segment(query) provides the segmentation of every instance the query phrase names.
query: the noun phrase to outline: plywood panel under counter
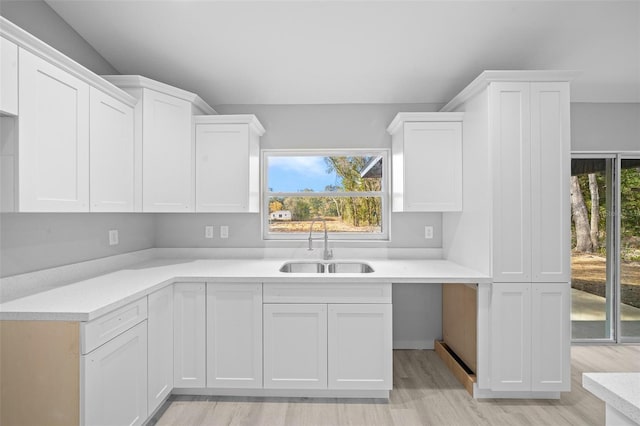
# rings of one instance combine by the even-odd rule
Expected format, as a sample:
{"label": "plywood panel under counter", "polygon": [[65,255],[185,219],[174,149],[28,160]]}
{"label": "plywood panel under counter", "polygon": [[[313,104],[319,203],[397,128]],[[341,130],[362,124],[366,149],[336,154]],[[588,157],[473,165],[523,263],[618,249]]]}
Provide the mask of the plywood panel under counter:
{"label": "plywood panel under counter", "polygon": [[47,321],[0,321],[0,424],[8,426],[13,425],[78,425],[80,413],[80,343],[79,322]]}
{"label": "plywood panel under counter", "polygon": [[477,374],[477,288],[475,285],[459,284],[444,284],[442,292],[442,302],[443,340],[449,348],[452,351],[462,360],[468,369]]}

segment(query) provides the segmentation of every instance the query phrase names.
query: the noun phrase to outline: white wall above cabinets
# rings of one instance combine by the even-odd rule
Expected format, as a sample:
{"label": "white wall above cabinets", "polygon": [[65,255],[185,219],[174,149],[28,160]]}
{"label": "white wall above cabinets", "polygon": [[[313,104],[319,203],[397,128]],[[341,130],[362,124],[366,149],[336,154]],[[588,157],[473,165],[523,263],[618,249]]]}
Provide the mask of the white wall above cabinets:
{"label": "white wall above cabinets", "polygon": [[0,33],[2,37],[2,100],[0,106],[1,123],[2,197],[2,211],[47,212],[133,211],[133,108],[136,100],[124,92],[3,18],[0,18]]}
{"label": "white wall above cabinets", "polygon": [[462,210],[462,125],[463,113],[399,113],[386,130],[392,135],[392,208],[394,212],[441,212]]}
{"label": "white wall above cabinets", "polygon": [[217,114],[214,110],[195,94],[140,76],[116,76],[103,77],[139,100],[135,110],[136,140],[139,152],[136,168],[140,173],[136,175],[137,193],[141,195],[142,204],[136,206],[136,210],[147,212],[193,212],[195,208],[195,149],[192,120],[194,115],[207,114]]}
{"label": "white wall above cabinets", "polygon": [[18,48],[16,44],[0,36],[0,115],[12,115],[14,116],[18,114]]}
{"label": "white wall above cabinets", "polygon": [[216,116],[198,116],[194,117],[196,162],[196,212],[259,212],[260,200],[260,191],[259,138],[266,132],[254,115],[218,115]]}

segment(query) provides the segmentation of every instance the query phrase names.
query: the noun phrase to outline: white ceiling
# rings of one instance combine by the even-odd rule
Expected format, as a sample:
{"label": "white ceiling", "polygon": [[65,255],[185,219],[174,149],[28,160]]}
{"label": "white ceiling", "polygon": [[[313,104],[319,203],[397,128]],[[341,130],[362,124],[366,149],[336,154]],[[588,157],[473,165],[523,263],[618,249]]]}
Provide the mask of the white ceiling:
{"label": "white ceiling", "polygon": [[572,86],[572,102],[640,102],[640,1],[321,1],[239,1],[47,0],[48,4],[122,74],[139,74],[197,93],[211,105],[236,104],[395,103],[446,103],[484,69],[557,69],[582,71]]}

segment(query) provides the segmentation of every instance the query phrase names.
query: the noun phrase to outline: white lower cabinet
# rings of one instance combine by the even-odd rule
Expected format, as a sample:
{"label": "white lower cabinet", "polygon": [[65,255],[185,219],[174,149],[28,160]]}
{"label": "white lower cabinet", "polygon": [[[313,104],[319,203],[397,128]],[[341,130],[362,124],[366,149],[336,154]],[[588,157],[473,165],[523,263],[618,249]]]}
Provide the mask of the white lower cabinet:
{"label": "white lower cabinet", "polygon": [[569,283],[494,283],[491,300],[491,390],[496,391],[550,391],[557,392],[570,390],[570,287]]}
{"label": "white lower cabinet", "polygon": [[329,304],[328,309],[328,388],[333,389],[355,389],[359,390],[372,389],[392,389],[392,304]]}
{"label": "white lower cabinet", "polygon": [[263,308],[264,318],[264,388],[287,389],[327,389],[327,304],[265,304]]}
{"label": "white lower cabinet", "polygon": [[391,390],[392,384],[392,304],[345,303],[329,304],[286,303],[282,304],[265,304],[263,309],[264,315],[264,388],[293,389],[374,390]]}
{"label": "white lower cabinet", "polygon": [[207,283],[206,306],[207,323],[206,332],[206,356],[207,388],[262,388],[262,283]]}
{"label": "white lower cabinet", "polygon": [[83,390],[84,399],[81,424],[90,425],[139,425],[145,423],[147,415],[147,322],[143,321],[129,330],[114,338],[81,358],[81,368],[84,373]]}
{"label": "white lower cabinet", "polygon": [[205,387],[206,381],[206,361],[205,357],[206,345],[206,300],[205,295],[206,283],[175,283],[174,288],[174,386],[178,388],[196,388]]}
{"label": "white lower cabinet", "polygon": [[173,388],[173,353],[174,349],[173,334],[173,314],[173,286],[169,286],[148,295],[148,410],[151,415],[170,394]]}

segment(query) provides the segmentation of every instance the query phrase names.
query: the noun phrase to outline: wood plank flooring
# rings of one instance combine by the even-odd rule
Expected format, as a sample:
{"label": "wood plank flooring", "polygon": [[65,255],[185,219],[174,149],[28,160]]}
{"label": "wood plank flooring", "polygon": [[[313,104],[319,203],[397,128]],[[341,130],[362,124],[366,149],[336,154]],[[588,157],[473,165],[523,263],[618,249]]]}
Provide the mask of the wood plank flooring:
{"label": "wood plank flooring", "polygon": [[563,393],[560,400],[473,400],[447,369],[434,351],[402,350],[394,351],[394,387],[389,400],[371,400],[296,398],[172,397],[149,424],[159,426],[274,425],[310,426],[322,425],[381,426],[456,425],[489,425],[493,426],[536,425],[568,426],[604,425],[604,403],[581,387],[582,372],[611,371],[640,371],[640,346],[576,346],[572,347],[572,392]]}

